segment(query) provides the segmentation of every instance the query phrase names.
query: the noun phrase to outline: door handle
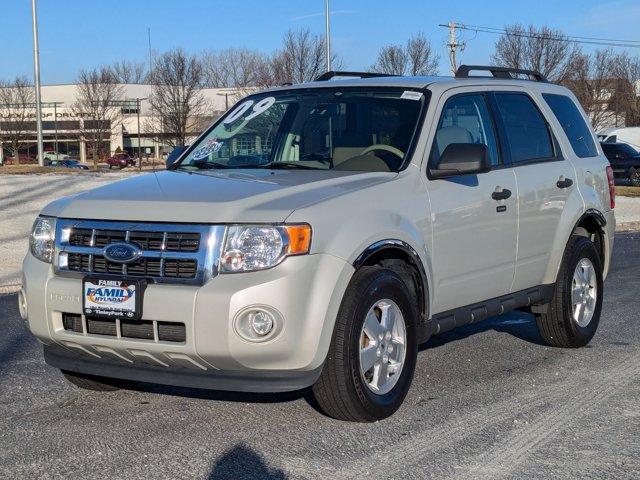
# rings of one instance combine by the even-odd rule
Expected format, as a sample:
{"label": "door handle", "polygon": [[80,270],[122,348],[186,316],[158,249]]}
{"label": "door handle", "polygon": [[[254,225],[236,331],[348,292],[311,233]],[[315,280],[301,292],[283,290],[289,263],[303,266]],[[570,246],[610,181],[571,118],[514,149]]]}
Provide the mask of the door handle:
{"label": "door handle", "polygon": [[556,184],[558,188],[563,189],[571,187],[573,184],[573,180],[569,178],[565,178],[564,176],[560,176],[560,177]]}
{"label": "door handle", "polygon": [[509,199],[512,194],[511,190],[505,189],[500,188],[502,187],[496,187],[496,189],[492,194],[492,199],[496,200],[496,201]]}

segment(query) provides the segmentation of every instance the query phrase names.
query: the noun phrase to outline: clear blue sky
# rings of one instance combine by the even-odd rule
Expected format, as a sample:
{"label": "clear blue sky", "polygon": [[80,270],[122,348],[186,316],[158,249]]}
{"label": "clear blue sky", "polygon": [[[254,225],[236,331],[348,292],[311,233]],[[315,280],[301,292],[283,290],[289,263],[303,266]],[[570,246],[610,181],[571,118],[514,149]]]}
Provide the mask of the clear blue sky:
{"label": "clear blue sky", "polygon": [[[307,27],[319,34],[324,32],[323,0],[255,0],[233,1],[208,0],[39,0],[42,80],[44,84],[73,82],[78,69],[110,63],[119,59],[147,60],[147,27],[151,27],[152,48],[157,52],[179,46],[191,52],[230,47],[247,47],[268,52],[278,47],[283,33],[290,28]],[[384,44],[404,42],[412,33],[423,31],[441,56],[440,72],[448,73],[448,61],[444,47],[447,31],[437,25],[452,20],[473,25],[500,27],[517,22],[562,28],[569,35],[640,40],[640,1],[554,0],[500,1],[456,0],[331,0],[333,48],[348,69],[362,69],[373,63],[378,48]],[[32,53],[30,0],[3,0],[0,5],[2,24],[0,31],[0,78],[10,79],[17,74],[32,76]],[[497,36],[488,34],[465,32],[468,43],[461,60],[466,63],[487,63]],[[640,48],[630,52],[640,54]]]}

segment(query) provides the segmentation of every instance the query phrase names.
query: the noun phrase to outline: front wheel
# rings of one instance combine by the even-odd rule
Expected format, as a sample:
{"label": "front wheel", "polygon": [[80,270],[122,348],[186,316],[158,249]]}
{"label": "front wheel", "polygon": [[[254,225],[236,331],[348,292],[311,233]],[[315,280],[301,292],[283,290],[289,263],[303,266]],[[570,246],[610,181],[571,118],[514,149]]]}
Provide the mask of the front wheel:
{"label": "front wheel", "polygon": [[630,170],[629,175],[629,179],[630,185],[635,186],[640,186],[640,169],[637,169],[632,167]]}
{"label": "front wheel", "polygon": [[588,238],[573,235],[568,242],[558,276],[552,301],[543,307],[543,311],[536,318],[540,333],[545,342],[552,346],[575,348],[587,345],[595,334],[599,323],[601,313],[603,289],[602,267],[601,260],[595,246]]}
{"label": "front wheel", "polygon": [[329,352],[321,376],[313,388],[314,395],[321,409],[332,418],[351,421],[370,422],[389,417],[400,407],[411,385],[417,357],[417,324],[419,316],[417,302],[402,279],[391,270],[378,267],[363,267],[355,273],[342,301],[338,315]]}

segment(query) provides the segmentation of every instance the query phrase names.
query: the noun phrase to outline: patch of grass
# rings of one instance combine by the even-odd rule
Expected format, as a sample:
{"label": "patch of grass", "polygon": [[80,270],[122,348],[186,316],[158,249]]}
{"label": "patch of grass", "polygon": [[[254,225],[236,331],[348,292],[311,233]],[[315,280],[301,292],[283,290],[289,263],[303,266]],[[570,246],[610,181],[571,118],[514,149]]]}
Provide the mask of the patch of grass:
{"label": "patch of grass", "polygon": [[616,196],[639,197],[640,197],[640,187],[626,186],[616,186]]}
{"label": "patch of grass", "polygon": [[[98,170],[94,170],[92,164],[89,164],[89,170],[83,170],[58,167],[43,167],[33,164],[25,164],[23,165],[6,165],[0,166],[0,175],[13,175],[36,174],[59,174],[78,175],[94,173],[114,173],[119,172],[134,173],[138,173],[140,168],[136,167],[128,167],[122,170],[115,168],[110,170],[106,164],[98,164]],[[165,163],[156,162],[154,166],[150,163],[143,162],[142,172],[148,172],[156,170],[165,170]]]}
{"label": "patch of grass", "polygon": [[10,175],[21,174],[48,174],[52,173],[71,174],[82,174],[84,171],[58,167],[42,167],[38,165],[30,164],[24,165],[5,165],[0,167],[0,175],[6,174]]}

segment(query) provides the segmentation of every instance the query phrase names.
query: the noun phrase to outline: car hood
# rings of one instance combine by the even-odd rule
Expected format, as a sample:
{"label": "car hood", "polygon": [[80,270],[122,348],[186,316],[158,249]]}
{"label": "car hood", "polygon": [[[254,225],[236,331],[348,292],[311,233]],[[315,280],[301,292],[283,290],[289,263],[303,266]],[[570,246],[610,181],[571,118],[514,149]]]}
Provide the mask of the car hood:
{"label": "car hood", "polygon": [[181,171],[167,171],[136,176],[53,202],[43,209],[42,214],[59,217],[106,220],[203,223],[266,222],[282,222],[296,209],[395,178],[396,173],[250,169],[250,170],[185,172]]}

